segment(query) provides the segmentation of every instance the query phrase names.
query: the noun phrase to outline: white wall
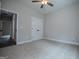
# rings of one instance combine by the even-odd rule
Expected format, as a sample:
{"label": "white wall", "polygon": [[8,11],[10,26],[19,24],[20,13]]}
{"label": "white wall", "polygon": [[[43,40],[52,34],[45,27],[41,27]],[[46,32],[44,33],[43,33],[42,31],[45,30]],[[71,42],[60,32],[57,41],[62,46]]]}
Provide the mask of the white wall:
{"label": "white wall", "polygon": [[79,47],[78,45],[77,52],[77,59],[79,59]]}
{"label": "white wall", "polygon": [[1,7],[1,0],[0,1],[0,9]]}
{"label": "white wall", "polygon": [[43,16],[32,10],[27,7],[27,5],[24,5],[22,1],[21,3],[19,0],[2,0],[2,8],[5,9],[13,11],[17,13],[18,15],[18,21],[17,19],[18,23],[18,28],[17,32],[18,30],[17,37],[17,43],[18,43],[21,42],[19,43],[30,40],[31,38],[31,18],[32,16],[40,18],[44,19],[43,18]]}
{"label": "white wall", "polygon": [[64,6],[66,7],[61,8],[55,12],[51,13],[47,15],[46,15],[45,19],[46,17],[45,22],[45,30],[44,35],[45,33],[45,37],[53,39],[65,41],[74,42],[78,42],[79,40],[79,3],[77,4],[78,3],[74,3],[68,6]]}

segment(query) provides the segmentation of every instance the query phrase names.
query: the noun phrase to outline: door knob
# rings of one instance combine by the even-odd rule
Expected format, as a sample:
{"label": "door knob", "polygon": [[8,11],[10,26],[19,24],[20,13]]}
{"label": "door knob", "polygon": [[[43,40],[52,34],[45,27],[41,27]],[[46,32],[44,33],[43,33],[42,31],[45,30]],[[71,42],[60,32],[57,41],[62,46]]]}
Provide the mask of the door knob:
{"label": "door knob", "polygon": [[40,31],[38,28],[37,31]]}

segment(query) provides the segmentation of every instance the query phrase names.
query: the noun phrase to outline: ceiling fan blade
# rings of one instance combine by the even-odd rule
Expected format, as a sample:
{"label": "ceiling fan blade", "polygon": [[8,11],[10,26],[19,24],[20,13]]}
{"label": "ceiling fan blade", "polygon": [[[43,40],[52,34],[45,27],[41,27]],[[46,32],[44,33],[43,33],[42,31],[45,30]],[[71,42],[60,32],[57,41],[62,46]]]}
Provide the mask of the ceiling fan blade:
{"label": "ceiling fan blade", "polygon": [[53,5],[54,4],[48,2],[46,3],[52,7]]}
{"label": "ceiling fan blade", "polygon": [[42,4],[40,8],[43,8],[44,5]]}
{"label": "ceiling fan blade", "polygon": [[40,1],[31,1],[34,2],[42,2]]}

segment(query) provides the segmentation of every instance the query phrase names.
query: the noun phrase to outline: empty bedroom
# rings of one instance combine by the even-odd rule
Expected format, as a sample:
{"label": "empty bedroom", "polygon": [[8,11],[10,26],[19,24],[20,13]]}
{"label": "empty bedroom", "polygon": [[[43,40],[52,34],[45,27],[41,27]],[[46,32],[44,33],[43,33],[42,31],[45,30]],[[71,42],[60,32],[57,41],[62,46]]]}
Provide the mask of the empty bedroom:
{"label": "empty bedroom", "polygon": [[0,0],[0,59],[79,59],[79,0]]}

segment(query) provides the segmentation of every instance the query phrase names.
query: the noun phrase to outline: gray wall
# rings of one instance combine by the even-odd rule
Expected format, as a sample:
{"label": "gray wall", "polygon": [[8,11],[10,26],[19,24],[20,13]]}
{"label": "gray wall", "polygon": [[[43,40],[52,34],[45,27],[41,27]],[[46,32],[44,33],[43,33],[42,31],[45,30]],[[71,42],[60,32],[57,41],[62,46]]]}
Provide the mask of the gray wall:
{"label": "gray wall", "polygon": [[79,42],[79,3],[74,3],[68,6],[64,6],[66,7],[61,8],[55,12],[51,13],[47,15],[46,14],[45,25],[45,33],[44,31],[45,37],[57,40],[59,40],[71,42]]}
{"label": "gray wall", "polygon": [[32,10],[27,7],[28,6],[22,3],[25,1],[20,2],[19,0],[2,0],[2,8],[16,12],[18,14],[17,25],[17,29],[18,27],[17,32],[17,43],[21,42],[19,43],[30,40],[31,38],[31,18],[32,16],[40,18],[44,19],[43,18],[43,16]]}

